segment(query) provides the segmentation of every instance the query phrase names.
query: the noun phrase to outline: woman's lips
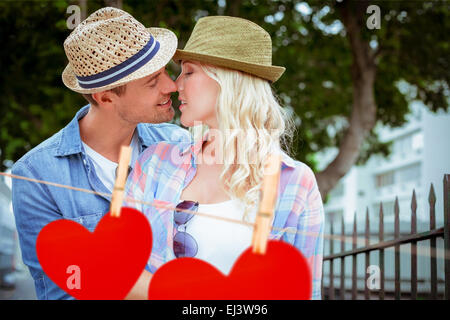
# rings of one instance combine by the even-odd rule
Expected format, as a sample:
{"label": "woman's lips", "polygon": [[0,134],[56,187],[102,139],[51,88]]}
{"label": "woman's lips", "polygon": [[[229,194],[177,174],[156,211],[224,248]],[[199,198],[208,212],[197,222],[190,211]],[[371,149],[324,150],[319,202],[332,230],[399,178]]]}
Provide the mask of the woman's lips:
{"label": "woman's lips", "polygon": [[184,104],[180,104],[179,108],[180,112],[184,107],[185,109],[186,104],[185,102]]}

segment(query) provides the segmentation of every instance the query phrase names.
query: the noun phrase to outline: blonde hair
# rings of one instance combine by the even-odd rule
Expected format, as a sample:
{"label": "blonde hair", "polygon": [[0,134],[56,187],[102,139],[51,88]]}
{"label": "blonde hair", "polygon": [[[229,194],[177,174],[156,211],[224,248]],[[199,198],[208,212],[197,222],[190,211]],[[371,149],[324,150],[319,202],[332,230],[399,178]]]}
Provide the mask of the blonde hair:
{"label": "blonde hair", "polygon": [[264,162],[269,154],[274,148],[284,150],[288,155],[294,132],[293,120],[280,105],[272,90],[269,81],[242,72],[209,65],[202,65],[203,70],[213,79],[218,82],[220,89],[216,105],[216,113],[219,125],[219,131],[224,140],[220,144],[223,157],[223,163],[224,167],[220,177],[222,181],[227,188],[227,192],[231,198],[239,198],[245,202],[245,210],[243,220],[247,220],[248,214],[259,202],[260,188],[263,176]]}

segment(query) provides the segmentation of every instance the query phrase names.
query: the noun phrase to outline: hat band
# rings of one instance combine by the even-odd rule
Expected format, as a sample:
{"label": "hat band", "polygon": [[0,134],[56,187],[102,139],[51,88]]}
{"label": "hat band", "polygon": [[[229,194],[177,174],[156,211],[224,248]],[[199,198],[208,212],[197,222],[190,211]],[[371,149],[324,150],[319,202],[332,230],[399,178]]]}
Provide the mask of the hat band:
{"label": "hat band", "polygon": [[96,88],[108,85],[117,81],[137,70],[153,58],[155,54],[159,51],[160,45],[151,35],[149,42],[138,52],[127,60],[112,68],[94,75],[82,77],[76,76],[80,87],[87,89]]}

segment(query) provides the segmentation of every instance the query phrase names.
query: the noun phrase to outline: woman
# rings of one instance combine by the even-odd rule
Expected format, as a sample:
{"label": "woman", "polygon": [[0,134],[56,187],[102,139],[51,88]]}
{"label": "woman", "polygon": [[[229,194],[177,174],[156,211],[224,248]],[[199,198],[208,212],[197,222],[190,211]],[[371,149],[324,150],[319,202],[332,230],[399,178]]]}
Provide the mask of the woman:
{"label": "woman", "polygon": [[[192,143],[161,143],[149,146],[139,158],[127,182],[126,197],[151,202],[169,203],[173,207],[206,213],[222,218],[238,220],[244,223],[232,222],[129,202],[124,205],[138,209],[148,217],[153,230],[153,246],[148,268],[152,274],[163,264],[177,257],[189,256],[205,260],[227,274],[238,256],[251,245],[252,228],[244,222],[254,222],[259,199],[259,190],[262,181],[264,162],[271,153],[290,137],[290,126],[285,113],[278,103],[271,90],[270,84],[278,79],[286,69],[272,65],[272,49],[270,35],[255,23],[239,18],[214,16],[202,18],[198,21],[184,50],[177,51],[173,59],[182,65],[182,71],[176,82],[179,92],[181,123],[189,128],[205,126],[209,129]],[[323,205],[313,172],[304,164],[282,153],[282,162],[278,202],[276,207],[270,239],[281,239],[297,247],[309,261],[313,277],[313,299],[320,299],[323,240]]]}

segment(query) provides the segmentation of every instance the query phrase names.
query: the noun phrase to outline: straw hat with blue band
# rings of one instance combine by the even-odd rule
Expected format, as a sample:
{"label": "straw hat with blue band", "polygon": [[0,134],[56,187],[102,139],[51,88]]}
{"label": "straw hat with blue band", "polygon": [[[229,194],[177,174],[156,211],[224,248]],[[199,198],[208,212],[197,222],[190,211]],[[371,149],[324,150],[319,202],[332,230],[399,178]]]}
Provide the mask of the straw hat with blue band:
{"label": "straw hat with blue band", "polygon": [[74,91],[81,93],[93,93],[111,89],[150,75],[163,67],[170,61],[174,54],[177,46],[177,39],[174,33],[169,30],[161,28],[146,28],[129,14],[119,9],[108,7],[96,11],[74,29],[64,43],[64,47],[69,63],[63,72],[62,77],[64,84]]}
{"label": "straw hat with blue band", "polygon": [[183,60],[199,61],[204,63],[245,72],[273,82],[277,81],[285,71],[284,67],[272,65],[272,43],[270,35],[262,28],[251,21],[241,18],[225,16],[208,16],[199,19],[194,27],[191,35],[183,50],[177,50],[173,59],[178,63]]}

